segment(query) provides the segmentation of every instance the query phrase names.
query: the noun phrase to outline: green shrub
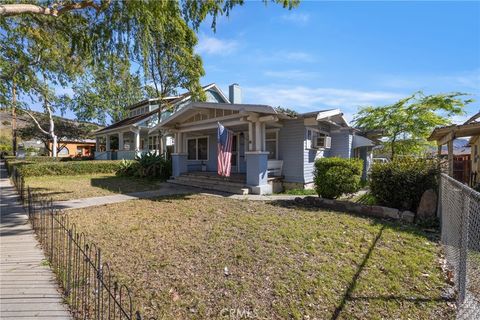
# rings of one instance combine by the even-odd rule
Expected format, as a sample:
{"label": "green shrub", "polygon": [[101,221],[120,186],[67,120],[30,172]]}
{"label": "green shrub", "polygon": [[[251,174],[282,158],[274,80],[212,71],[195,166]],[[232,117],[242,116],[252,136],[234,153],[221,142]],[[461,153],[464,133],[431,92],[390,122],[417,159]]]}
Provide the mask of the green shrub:
{"label": "green shrub", "polygon": [[136,176],[137,172],[139,168],[139,164],[138,161],[134,160],[122,160],[116,172],[117,177],[118,176]]}
{"label": "green shrub", "polygon": [[318,159],[315,163],[315,179],[314,177],[315,188],[319,196],[329,199],[334,199],[344,194],[348,194],[353,193],[359,190],[363,168],[363,161],[359,159],[350,159],[331,157],[333,158],[324,158]]}
{"label": "green shrub", "polygon": [[161,179],[164,180],[168,179],[172,173],[172,166],[171,161],[167,159],[162,155],[158,155],[155,153],[147,153],[140,156],[137,156],[135,160],[122,160],[120,165],[116,172],[117,175],[122,176],[133,176],[143,178]]}
{"label": "green shrub", "polygon": [[379,204],[403,210],[410,210],[415,212],[420,202],[421,197],[427,189],[438,190],[438,178],[440,171],[438,161],[419,158],[400,158],[400,159],[385,163],[376,163],[372,166],[369,178],[370,180],[370,189],[373,196],[375,197]]}
{"label": "green shrub", "polygon": [[172,166],[171,161],[167,159],[162,155],[158,155],[155,153],[147,153],[135,159],[138,161],[138,165],[137,176],[140,177],[157,178],[166,180],[171,176],[172,172]]}
{"label": "green shrub", "polygon": [[65,162],[55,161],[31,163],[33,162],[22,162],[13,164],[24,177],[54,175],[79,175],[86,174],[109,173],[115,173],[119,168],[121,161],[113,161],[73,161]]}

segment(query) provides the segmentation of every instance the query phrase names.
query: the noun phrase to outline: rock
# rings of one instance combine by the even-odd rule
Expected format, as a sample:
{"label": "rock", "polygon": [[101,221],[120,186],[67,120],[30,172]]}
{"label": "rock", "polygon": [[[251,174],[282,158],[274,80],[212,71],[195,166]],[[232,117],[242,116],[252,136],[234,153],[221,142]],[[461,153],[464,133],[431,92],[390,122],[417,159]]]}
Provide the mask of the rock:
{"label": "rock", "polygon": [[436,192],[432,189],[427,189],[423,194],[421,198],[421,200],[417,210],[417,219],[422,220],[429,220],[435,218],[436,214],[437,206],[437,196]]}
{"label": "rock", "polygon": [[401,220],[409,223],[413,223],[415,218],[415,213],[412,212],[407,210],[408,211],[405,211],[401,212]]}
{"label": "rock", "polygon": [[394,208],[384,207],[383,206],[383,211],[384,217],[391,218],[389,219],[394,219],[396,220],[400,218],[399,214],[399,210]]}

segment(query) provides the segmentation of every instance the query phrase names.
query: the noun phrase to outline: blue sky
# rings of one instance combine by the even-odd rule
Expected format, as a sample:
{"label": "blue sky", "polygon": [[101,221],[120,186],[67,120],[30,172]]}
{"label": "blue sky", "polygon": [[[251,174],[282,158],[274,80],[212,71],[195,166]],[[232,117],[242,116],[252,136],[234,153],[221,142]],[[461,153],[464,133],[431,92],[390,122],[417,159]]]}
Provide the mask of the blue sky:
{"label": "blue sky", "polygon": [[[216,82],[227,92],[229,83],[238,82],[243,89],[243,102],[285,106],[302,112],[335,107],[342,109],[349,120],[361,105],[381,105],[391,103],[418,90],[422,90],[428,94],[454,91],[471,92],[476,100],[480,99],[480,2],[386,2],[302,2],[299,8],[289,11],[271,3],[266,6],[261,2],[248,2],[242,7],[236,7],[228,18],[219,18],[216,34],[209,27],[209,23],[205,23],[199,30],[199,43],[197,50],[202,56],[206,73],[202,83]],[[480,102],[475,102],[466,110],[470,115],[480,110]],[[463,121],[465,117],[452,119],[456,122]]]}
{"label": "blue sky", "polygon": [[[471,93],[476,101],[467,108],[467,115],[451,119],[456,123],[462,123],[468,116],[480,111],[480,2],[387,1],[377,2],[341,1],[329,2],[305,1],[297,8],[290,11],[272,3],[247,0],[243,6],[234,8],[229,17],[220,17],[217,23],[217,31],[213,32],[207,20],[198,31],[199,43],[196,49],[203,59],[206,75],[202,80],[202,84],[215,82],[228,94],[228,84],[236,82],[242,87],[243,102],[286,107],[302,112],[332,108],[340,108],[349,122],[360,106],[390,104],[419,90],[429,94],[457,91]],[[71,92],[70,88],[56,89],[60,92]],[[66,117],[73,117],[72,112],[67,112]],[[34,109],[42,109],[37,104]]]}

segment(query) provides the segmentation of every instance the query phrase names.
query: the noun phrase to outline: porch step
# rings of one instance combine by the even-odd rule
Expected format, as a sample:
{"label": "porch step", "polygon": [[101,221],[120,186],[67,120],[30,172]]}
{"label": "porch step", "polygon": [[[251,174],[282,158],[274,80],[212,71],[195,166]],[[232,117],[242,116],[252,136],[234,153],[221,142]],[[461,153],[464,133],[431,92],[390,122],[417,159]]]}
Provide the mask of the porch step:
{"label": "porch step", "polygon": [[215,173],[209,172],[191,172],[187,173],[183,173],[181,177],[185,177],[198,178],[211,180],[225,182],[225,181],[234,183],[245,184],[245,174],[237,174],[233,173],[230,177],[226,178],[219,176]]}
{"label": "porch step", "polygon": [[167,181],[167,182],[179,185],[189,186],[201,188],[210,190],[214,190],[224,192],[244,195],[249,194],[250,189],[244,185],[246,184],[227,181],[223,181],[216,179],[211,179],[185,175],[180,176]]}

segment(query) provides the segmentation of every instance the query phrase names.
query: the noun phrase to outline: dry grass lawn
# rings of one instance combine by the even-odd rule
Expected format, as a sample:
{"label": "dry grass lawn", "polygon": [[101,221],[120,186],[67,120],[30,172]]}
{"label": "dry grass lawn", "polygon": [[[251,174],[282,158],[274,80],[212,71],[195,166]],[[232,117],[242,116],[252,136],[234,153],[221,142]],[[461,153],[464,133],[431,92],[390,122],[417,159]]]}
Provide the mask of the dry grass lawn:
{"label": "dry grass lawn", "polygon": [[56,176],[27,177],[25,180],[26,185],[30,187],[33,191],[41,197],[51,199],[55,201],[76,199],[92,197],[109,195],[117,193],[127,193],[151,190],[158,188],[160,181],[127,177],[118,177],[113,174],[94,174],[92,175]]}
{"label": "dry grass lawn", "polygon": [[258,319],[445,319],[453,317],[451,304],[441,298],[442,289],[447,285],[437,262],[440,252],[439,246],[431,238],[414,227],[397,224],[340,213],[318,211],[258,202],[195,195],[184,197],[134,201],[93,208],[74,210],[69,212],[79,231],[83,231],[102,248],[105,260],[111,263],[113,270],[132,290],[136,306],[145,314],[160,319],[240,319],[229,317],[230,312],[247,312]]}

